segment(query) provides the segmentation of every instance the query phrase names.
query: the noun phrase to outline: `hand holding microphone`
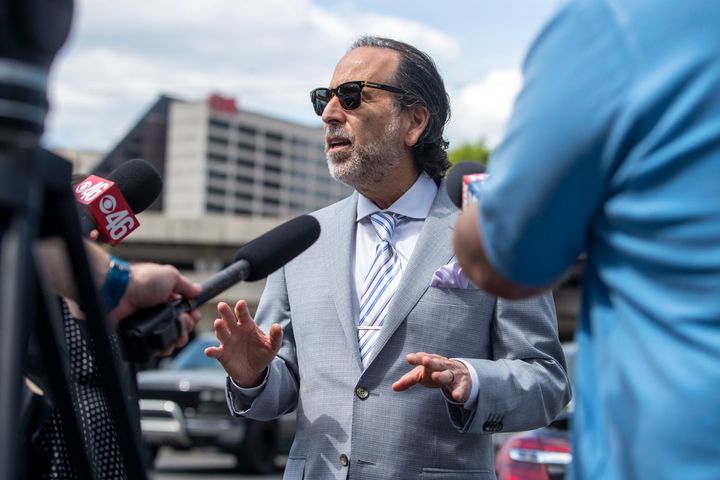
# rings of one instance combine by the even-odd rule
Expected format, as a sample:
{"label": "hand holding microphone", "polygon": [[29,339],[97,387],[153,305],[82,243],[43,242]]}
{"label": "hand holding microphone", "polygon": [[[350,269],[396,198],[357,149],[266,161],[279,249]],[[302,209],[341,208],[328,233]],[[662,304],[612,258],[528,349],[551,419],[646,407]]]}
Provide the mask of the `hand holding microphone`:
{"label": "hand holding microphone", "polygon": [[320,233],[320,226],[316,219],[307,215],[302,215],[281,225],[252,241],[240,249],[235,256],[236,261],[204,282],[200,293],[192,298],[179,300],[169,305],[160,305],[152,308],[141,310],[121,323],[118,329],[128,360],[136,362],[145,362],[153,355],[173,344],[184,332],[178,319],[181,314],[192,311],[231,286],[243,280],[254,281],[262,279],[287,263],[305,250],[316,241]]}

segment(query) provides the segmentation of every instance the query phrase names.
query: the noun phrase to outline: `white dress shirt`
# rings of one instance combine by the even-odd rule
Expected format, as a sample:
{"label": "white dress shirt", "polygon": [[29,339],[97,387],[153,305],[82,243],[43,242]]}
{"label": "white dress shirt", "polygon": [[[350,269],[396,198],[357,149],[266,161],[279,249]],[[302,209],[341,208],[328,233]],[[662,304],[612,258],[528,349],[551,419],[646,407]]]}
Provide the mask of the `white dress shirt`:
{"label": "white dress shirt", "polygon": [[[431,208],[438,191],[437,184],[423,171],[411,188],[385,210],[408,217],[397,223],[393,233],[393,242],[404,272],[417,242],[424,222]],[[360,293],[363,289],[365,277],[370,268],[375,255],[375,251],[379,238],[371,222],[369,216],[381,209],[362,194],[358,194],[357,215],[356,243],[354,265],[354,277],[355,297],[360,301]],[[471,379],[471,390],[468,400],[462,404],[465,409],[473,409],[478,395],[478,376],[472,365],[462,359],[457,359],[467,366]],[[446,399],[455,404],[460,404],[451,399],[443,389],[443,393]],[[359,325],[359,312],[356,312],[355,319]]]}

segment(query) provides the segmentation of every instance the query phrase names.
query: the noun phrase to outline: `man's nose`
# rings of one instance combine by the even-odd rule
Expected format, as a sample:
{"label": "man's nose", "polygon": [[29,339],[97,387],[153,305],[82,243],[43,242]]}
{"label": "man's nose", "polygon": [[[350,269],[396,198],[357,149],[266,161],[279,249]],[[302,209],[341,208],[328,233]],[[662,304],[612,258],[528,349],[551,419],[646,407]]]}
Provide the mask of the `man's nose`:
{"label": "man's nose", "polygon": [[325,108],[321,117],[323,122],[327,124],[336,123],[344,123],[345,112],[341,105],[339,100],[337,96],[333,96],[328,103]]}

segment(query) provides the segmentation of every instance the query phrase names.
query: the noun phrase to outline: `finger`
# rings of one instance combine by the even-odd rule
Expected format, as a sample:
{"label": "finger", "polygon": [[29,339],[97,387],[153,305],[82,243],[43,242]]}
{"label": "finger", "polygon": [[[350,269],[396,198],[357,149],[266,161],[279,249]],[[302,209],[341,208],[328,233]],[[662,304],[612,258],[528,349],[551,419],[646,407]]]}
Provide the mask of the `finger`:
{"label": "finger", "polygon": [[392,384],[393,391],[403,391],[419,383],[422,378],[423,374],[423,367],[416,367],[404,375],[398,380]]}
{"label": "finger", "polygon": [[158,356],[163,357],[171,355],[175,348],[174,345],[172,345],[162,350],[157,353]]}
{"label": "finger", "polygon": [[173,346],[176,348],[179,348],[183,346],[187,343],[189,339],[187,326],[184,319],[185,315],[181,315],[181,333],[176,341]]}
{"label": "finger", "polygon": [[222,344],[229,342],[231,339],[231,334],[227,329],[225,325],[225,321],[219,318],[215,320],[213,325],[215,332],[216,337]]}
{"label": "finger", "polygon": [[469,396],[469,389],[465,388],[461,386],[458,386],[451,391],[451,397],[454,401],[461,402],[466,402]]}
{"label": "finger", "polygon": [[253,319],[250,315],[247,305],[246,301],[240,299],[236,304],[235,309],[235,313],[239,326],[240,326],[246,329],[254,328],[255,324]]}
{"label": "finger", "polygon": [[429,355],[422,358],[422,365],[429,369],[433,371],[440,371],[449,369],[451,366],[449,361],[444,357],[437,355]]}
{"label": "finger", "polygon": [[185,332],[189,335],[189,334],[193,329],[195,325],[195,321],[193,319],[189,314],[185,313],[184,313],[180,315],[180,319],[183,324]]}
{"label": "finger", "polygon": [[270,340],[271,345],[274,352],[277,353],[282,345],[283,332],[282,327],[278,324],[273,324],[270,328],[269,334]]}
{"label": "finger", "polygon": [[415,353],[411,353],[406,356],[406,358],[407,362],[413,365],[422,365],[422,359],[429,354],[422,352],[417,352]]}
{"label": "finger", "polygon": [[220,347],[207,347],[204,351],[204,353],[207,357],[216,359],[218,361],[222,354],[222,348]]}
{"label": "finger", "polygon": [[202,290],[201,285],[196,283],[192,282],[185,277],[179,274],[179,271],[177,274],[178,276],[176,280],[175,284],[173,288],[173,292],[177,293],[186,298],[192,298],[198,295]]}
{"label": "finger", "polygon": [[436,371],[431,374],[431,379],[436,383],[442,386],[449,388],[453,387],[455,382],[455,377],[453,373],[449,370],[444,370],[440,371]]}
{"label": "finger", "polygon": [[202,314],[200,310],[192,310],[189,314],[191,317],[195,325],[196,324],[197,324],[202,317]]}
{"label": "finger", "polygon": [[220,302],[217,307],[218,313],[219,313],[224,324],[224,328],[226,328],[228,332],[233,332],[237,327],[237,320],[233,312],[230,308],[228,304],[224,302]]}

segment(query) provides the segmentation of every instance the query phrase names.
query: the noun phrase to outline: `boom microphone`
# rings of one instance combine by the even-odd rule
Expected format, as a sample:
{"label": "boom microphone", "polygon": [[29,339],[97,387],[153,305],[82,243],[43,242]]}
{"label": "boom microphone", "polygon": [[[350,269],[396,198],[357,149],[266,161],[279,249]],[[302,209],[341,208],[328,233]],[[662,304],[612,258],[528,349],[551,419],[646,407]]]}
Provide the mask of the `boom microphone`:
{"label": "boom microphone", "polygon": [[115,246],[139,226],[139,222],[134,215],[143,211],[157,198],[161,191],[163,183],[160,174],[149,162],[138,158],[127,161],[108,174],[107,179],[93,175],[78,183],[73,189],[77,202],[82,205],[81,222],[83,234],[87,236],[94,229],[100,230],[100,238]]}
{"label": "boom microphone", "polygon": [[194,299],[183,299],[172,304],[153,307],[139,311],[121,323],[119,327],[120,337],[124,345],[127,360],[135,362],[145,362],[157,352],[173,344],[183,331],[178,318],[181,313],[190,312],[233,285],[242,281],[256,281],[264,278],[289,262],[312,245],[320,236],[320,225],[314,217],[306,215],[295,218],[269,231],[240,248],[236,254],[234,263],[207,279],[202,285],[202,292]]}
{"label": "boom microphone", "polygon": [[451,200],[460,210],[470,202],[470,196],[469,187],[470,183],[484,179],[486,169],[483,164],[476,162],[464,162],[456,165],[449,171],[446,183],[446,190]]}

